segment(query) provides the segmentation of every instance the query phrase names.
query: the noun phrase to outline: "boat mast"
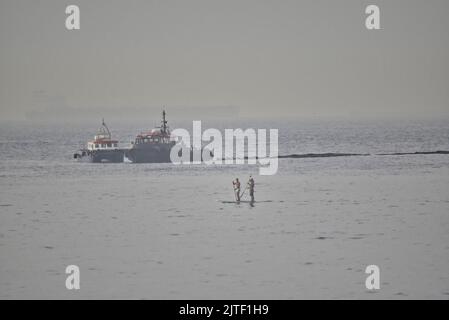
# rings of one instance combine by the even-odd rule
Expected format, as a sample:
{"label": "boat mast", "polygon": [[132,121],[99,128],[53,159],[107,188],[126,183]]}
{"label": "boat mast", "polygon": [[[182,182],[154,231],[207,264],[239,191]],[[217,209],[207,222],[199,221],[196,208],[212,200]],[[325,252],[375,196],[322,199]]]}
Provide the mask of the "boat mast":
{"label": "boat mast", "polygon": [[162,132],[165,134],[167,134],[167,128],[166,113],[164,109],[162,115],[163,116],[162,123]]}
{"label": "boat mast", "polygon": [[105,129],[109,139],[111,139],[111,134],[104,120],[104,117],[102,120],[102,125]]}

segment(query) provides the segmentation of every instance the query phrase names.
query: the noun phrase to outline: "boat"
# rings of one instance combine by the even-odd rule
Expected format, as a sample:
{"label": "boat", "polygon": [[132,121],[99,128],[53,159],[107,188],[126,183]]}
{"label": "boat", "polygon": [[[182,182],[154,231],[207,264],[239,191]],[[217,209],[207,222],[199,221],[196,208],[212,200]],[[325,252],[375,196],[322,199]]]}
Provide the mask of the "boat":
{"label": "boat", "polygon": [[82,149],[78,152],[74,154],[74,158],[78,160],[87,162],[96,163],[120,163],[124,161],[124,150],[119,148],[118,141],[112,139],[109,129],[103,119],[102,125],[95,136],[94,140],[87,142],[87,148]]}
{"label": "boat", "polygon": [[171,162],[170,155],[171,148],[177,143],[171,135],[167,120],[166,119],[166,113],[163,109],[161,125],[147,132],[142,132],[136,136],[135,140],[132,144],[130,148],[125,151],[125,156],[134,163],[167,163]]}

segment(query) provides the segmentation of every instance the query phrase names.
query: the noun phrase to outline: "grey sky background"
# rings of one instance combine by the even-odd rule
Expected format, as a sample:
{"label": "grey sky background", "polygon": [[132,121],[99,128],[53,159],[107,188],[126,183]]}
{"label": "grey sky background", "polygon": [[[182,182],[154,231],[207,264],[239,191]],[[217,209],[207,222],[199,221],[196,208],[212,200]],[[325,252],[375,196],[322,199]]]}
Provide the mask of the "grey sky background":
{"label": "grey sky background", "polygon": [[[410,0],[378,1],[336,0],[182,0],[134,1],[93,0],[48,1],[0,0],[0,116],[1,120],[40,117],[69,117],[73,115],[84,117],[109,112],[114,116],[137,118],[142,116],[141,112],[158,115],[162,105],[178,110],[208,111],[212,114],[238,113],[242,116],[273,117],[436,117],[449,116],[449,0],[418,1]],[[365,27],[365,6],[376,3],[381,9],[381,31],[368,31]],[[79,5],[81,13],[81,31],[65,30],[65,7],[71,4]]]}

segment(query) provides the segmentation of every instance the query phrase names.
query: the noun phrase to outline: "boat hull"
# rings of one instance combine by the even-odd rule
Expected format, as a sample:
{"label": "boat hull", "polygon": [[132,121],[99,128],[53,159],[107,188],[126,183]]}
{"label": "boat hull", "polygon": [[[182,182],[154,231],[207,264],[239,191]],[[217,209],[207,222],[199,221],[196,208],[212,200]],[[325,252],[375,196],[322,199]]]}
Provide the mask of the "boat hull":
{"label": "boat hull", "polygon": [[[171,149],[175,144],[143,144],[141,145],[135,145],[130,149],[126,150],[125,155],[128,159],[134,163],[172,163],[170,156]],[[190,161],[193,161],[193,149],[190,152]],[[178,151],[178,156],[182,158],[182,150]],[[202,161],[202,152],[205,150],[197,150],[200,154],[200,155]],[[210,157],[213,157],[213,154],[210,150]]]}
{"label": "boat hull", "polygon": [[76,154],[73,156],[81,162],[98,163],[124,163],[124,151],[118,149],[116,150],[106,150],[84,151],[80,154]]}
{"label": "boat hull", "polygon": [[173,145],[171,144],[143,144],[139,145],[136,145],[131,148],[125,152],[125,156],[134,163],[170,163],[171,161],[170,156],[170,152]]}

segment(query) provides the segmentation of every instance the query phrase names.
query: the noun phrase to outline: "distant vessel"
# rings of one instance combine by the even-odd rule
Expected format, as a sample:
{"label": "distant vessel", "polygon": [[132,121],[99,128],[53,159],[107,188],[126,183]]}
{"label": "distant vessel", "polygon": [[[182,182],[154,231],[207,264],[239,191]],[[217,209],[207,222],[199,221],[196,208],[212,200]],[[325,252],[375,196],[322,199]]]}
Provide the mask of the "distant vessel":
{"label": "distant vessel", "polygon": [[166,114],[164,109],[162,116],[161,126],[155,128],[148,132],[143,132],[136,136],[135,140],[130,149],[126,150],[125,154],[128,159],[135,163],[167,163],[171,162],[170,155],[171,148],[175,145],[176,141],[172,137],[166,119]]}
{"label": "distant vessel", "polygon": [[81,149],[79,153],[74,153],[74,158],[84,161],[95,163],[120,163],[124,161],[124,151],[118,147],[118,141],[111,138],[111,134],[103,119],[102,125],[95,136],[93,141],[89,141],[86,149]]}

